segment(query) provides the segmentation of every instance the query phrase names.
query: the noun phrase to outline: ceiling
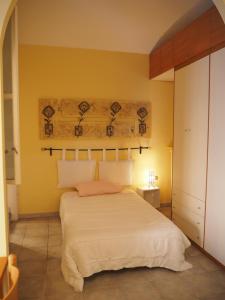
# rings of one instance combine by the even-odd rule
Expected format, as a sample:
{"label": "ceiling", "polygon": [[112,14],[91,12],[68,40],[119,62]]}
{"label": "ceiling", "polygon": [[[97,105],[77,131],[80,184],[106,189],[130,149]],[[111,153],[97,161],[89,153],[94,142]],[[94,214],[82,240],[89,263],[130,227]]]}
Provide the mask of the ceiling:
{"label": "ceiling", "polygon": [[106,50],[148,54],[157,45],[161,43],[171,35],[182,28],[211,6],[212,4],[211,0],[18,0],[19,20],[19,41],[23,44],[27,44],[57,46],[79,48]]}
{"label": "ceiling", "polygon": [[153,78],[152,80],[163,81],[174,81],[175,72],[173,67],[172,69],[169,70]]}

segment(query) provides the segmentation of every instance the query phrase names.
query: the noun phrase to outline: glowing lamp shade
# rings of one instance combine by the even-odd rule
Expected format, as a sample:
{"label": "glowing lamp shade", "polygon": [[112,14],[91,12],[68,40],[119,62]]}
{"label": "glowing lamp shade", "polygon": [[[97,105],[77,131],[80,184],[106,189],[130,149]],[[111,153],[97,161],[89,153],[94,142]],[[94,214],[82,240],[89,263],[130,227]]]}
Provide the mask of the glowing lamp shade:
{"label": "glowing lamp shade", "polygon": [[156,180],[155,172],[153,170],[149,170],[148,173],[148,186],[150,187],[154,187],[155,185],[155,178]]}

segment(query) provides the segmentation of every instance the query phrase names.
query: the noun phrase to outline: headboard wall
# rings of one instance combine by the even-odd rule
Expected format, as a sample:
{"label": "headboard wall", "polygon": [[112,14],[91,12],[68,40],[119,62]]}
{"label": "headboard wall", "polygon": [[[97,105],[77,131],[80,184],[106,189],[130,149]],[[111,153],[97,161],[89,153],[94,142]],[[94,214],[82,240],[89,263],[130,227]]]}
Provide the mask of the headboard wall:
{"label": "headboard wall", "polygon": [[[133,180],[135,185],[143,183],[146,169],[152,168],[159,177],[158,183],[160,187],[161,201],[166,202],[170,201],[170,191],[171,158],[170,151],[167,147],[172,141],[173,91],[173,84],[169,82],[157,82],[148,80],[148,55],[91,50],[73,49],[58,47],[27,45],[20,45],[19,54],[20,102],[21,160],[21,185],[19,189],[19,214],[46,213],[58,211],[60,196],[63,190],[57,188],[57,160],[62,159],[61,151],[54,151],[51,158],[48,152],[40,150],[44,147],[63,148],[110,148],[150,146],[151,150],[144,150],[140,156],[139,149],[131,151],[134,164]],[[150,137],[145,135],[114,137],[104,136],[98,139],[97,136],[64,138],[40,138],[39,99],[55,99],[59,102],[63,99],[86,100],[101,101],[103,106],[112,101],[117,101],[122,104],[126,100],[135,104],[142,103],[150,103]],[[98,161],[102,160],[102,151],[92,151],[91,158]],[[65,118],[72,124],[73,132],[79,116]],[[106,151],[106,160],[115,160],[115,151]],[[88,159],[88,151],[81,151],[78,159]],[[74,151],[67,151],[65,159],[74,159]],[[127,159],[127,151],[119,151],[119,159]],[[104,116],[104,127],[110,123],[110,115]],[[85,120],[81,122],[82,126],[88,119],[85,114]],[[122,109],[117,116],[119,122]],[[135,111],[135,119],[138,123],[137,116]],[[51,118],[54,125],[54,114]],[[116,127],[117,118],[113,123]]]}

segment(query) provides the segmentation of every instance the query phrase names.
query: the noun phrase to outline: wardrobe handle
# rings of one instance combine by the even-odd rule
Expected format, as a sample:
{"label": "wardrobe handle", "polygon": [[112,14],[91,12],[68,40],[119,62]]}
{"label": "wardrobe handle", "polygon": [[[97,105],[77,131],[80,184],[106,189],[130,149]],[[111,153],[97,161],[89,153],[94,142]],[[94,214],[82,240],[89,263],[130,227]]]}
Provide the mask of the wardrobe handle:
{"label": "wardrobe handle", "polygon": [[195,223],[198,225],[200,225],[200,222]]}

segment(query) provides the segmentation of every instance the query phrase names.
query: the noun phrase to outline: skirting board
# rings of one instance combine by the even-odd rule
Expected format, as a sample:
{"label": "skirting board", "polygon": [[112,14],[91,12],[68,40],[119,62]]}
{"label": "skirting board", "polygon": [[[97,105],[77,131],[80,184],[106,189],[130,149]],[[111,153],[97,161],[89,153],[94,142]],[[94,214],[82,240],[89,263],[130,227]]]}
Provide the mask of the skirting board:
{"label": "skirting board", "polygon": [[52,212],[48,213],[41,213],[25,214],[19,214],[19,219],[29,219],[42,218],[55,217],[59,217],[59,212]]}
{"label": "skirting board", "polygon": [[172,205],[172,203],[171,202],[167,202],[165,203],[160,203],[160,207],[171,207]]}

